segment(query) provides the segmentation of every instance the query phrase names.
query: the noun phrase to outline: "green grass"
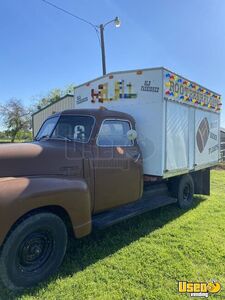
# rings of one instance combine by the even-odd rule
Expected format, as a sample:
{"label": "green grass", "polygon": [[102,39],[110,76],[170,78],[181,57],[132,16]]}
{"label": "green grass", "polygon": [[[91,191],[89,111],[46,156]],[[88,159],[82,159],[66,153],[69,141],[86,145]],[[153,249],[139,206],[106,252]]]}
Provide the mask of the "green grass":
{"label": "green grass", "polygon": [[[4,143],[2,144],[7,143],[11,143],[11,140],[9,139],[0,139],[0,144],[1,144]],[[26,141],[24,140],[15,139],[14,143],[21,143]],[[27,141],[29,141],[28,139]]]}
{"label": "green grass", "polygon": [[[196,204],[194,208],[188,211],[178,209],[175,205],[159,209],[134,218],[103,231],[94,232],[89,236],[80,240],[71,241],[65,260],[57,275],[30,291],[25,292],[16,299],[64,299],[68,300],[77,299],[150,299],[160,300],[191,299],[186,295],[179,295],[177,291],[177,280],[200,281],[209,281],[213,279],[219,280],[222,285],[222,290],[215,299],[221,299],[225,297],[225,271],[224,267],[225,257],[225,171],[219,170],[213,170],[211,180],[211,197],[196,197]],[[0,299],[13,299],[13,295],[1,288]]]}

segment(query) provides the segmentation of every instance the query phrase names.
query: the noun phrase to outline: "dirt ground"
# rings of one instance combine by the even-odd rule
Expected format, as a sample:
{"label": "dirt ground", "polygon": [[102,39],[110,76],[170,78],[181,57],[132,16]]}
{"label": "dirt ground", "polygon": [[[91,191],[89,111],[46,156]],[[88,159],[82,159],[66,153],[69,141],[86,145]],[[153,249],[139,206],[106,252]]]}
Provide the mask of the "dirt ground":
{"label": "dirt ground", "polygon": [[225,162],[221,162],[223,163],[220,163],[213,169],[218,170],[225,170]]}

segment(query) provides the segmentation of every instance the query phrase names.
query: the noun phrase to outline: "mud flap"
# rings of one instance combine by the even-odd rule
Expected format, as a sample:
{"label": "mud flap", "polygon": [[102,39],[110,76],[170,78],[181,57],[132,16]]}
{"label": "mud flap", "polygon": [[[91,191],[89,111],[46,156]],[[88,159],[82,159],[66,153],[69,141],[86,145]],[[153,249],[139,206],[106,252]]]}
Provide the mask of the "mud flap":
{"label": "mud flap", "polygon": [[192,179],[193,177],[194,185],[194,192],[195,194],[210,195],[210,168],[206,168],[208,169],[201,170],[191,173]]}

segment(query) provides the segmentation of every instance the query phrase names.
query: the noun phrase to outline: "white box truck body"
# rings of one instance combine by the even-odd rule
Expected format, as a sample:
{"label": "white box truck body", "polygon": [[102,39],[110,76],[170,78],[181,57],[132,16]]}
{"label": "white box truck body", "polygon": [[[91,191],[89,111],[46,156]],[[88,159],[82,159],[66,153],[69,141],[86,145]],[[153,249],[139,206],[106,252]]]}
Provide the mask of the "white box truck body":
{"label": "white box truck body", "polygon": [[219,136],[221,99],[220,95],[168,70],[164,68],[153,68],[140,70],[119,72],[111,73],[81,85],[75,88],[75,108],[98,108],[103,106],[109,109],[128,113],[135,118],[138,137],[138,142],[142,151],[144,162],[144,174],[166,178],[206,168],[214,165],[218,163],[220,150],[219,147],[220,143]]}

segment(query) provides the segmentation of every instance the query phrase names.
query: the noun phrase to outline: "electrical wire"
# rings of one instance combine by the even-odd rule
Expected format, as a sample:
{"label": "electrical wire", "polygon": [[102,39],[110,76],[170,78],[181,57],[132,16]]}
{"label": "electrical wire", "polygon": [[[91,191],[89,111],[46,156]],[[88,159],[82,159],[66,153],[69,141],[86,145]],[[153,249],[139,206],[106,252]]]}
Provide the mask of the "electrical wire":
{"label": "electrical wire", "polygon": [[90,25],[96,29],[98,28],[98,26],[85,19],[78,16],[65,9],[58,6],[46,0],[40,0],[43,2],[63,12],[77,19],[86,23]]}
{"label": "electrical wire", "polygon": [[99,31],[96,27],[95,29],[96,33],[99,43],[100,47],[101,47],[101,43],[99,35]]}
{"label": "electrical wire", "polygon": [[61,11],[62,12],[63,12],[79,20],[88,24],[93,27],[96,33],[99,43],[100,47],[101,45],[101,43],[99,35],[99,29],[98,31],[99,26],[95,25],[94,24],[90,22],[85,19],[78,16],[65,9],[58,6],[46,0],[40,0],[43,2],[50,6],[51,6]]}

